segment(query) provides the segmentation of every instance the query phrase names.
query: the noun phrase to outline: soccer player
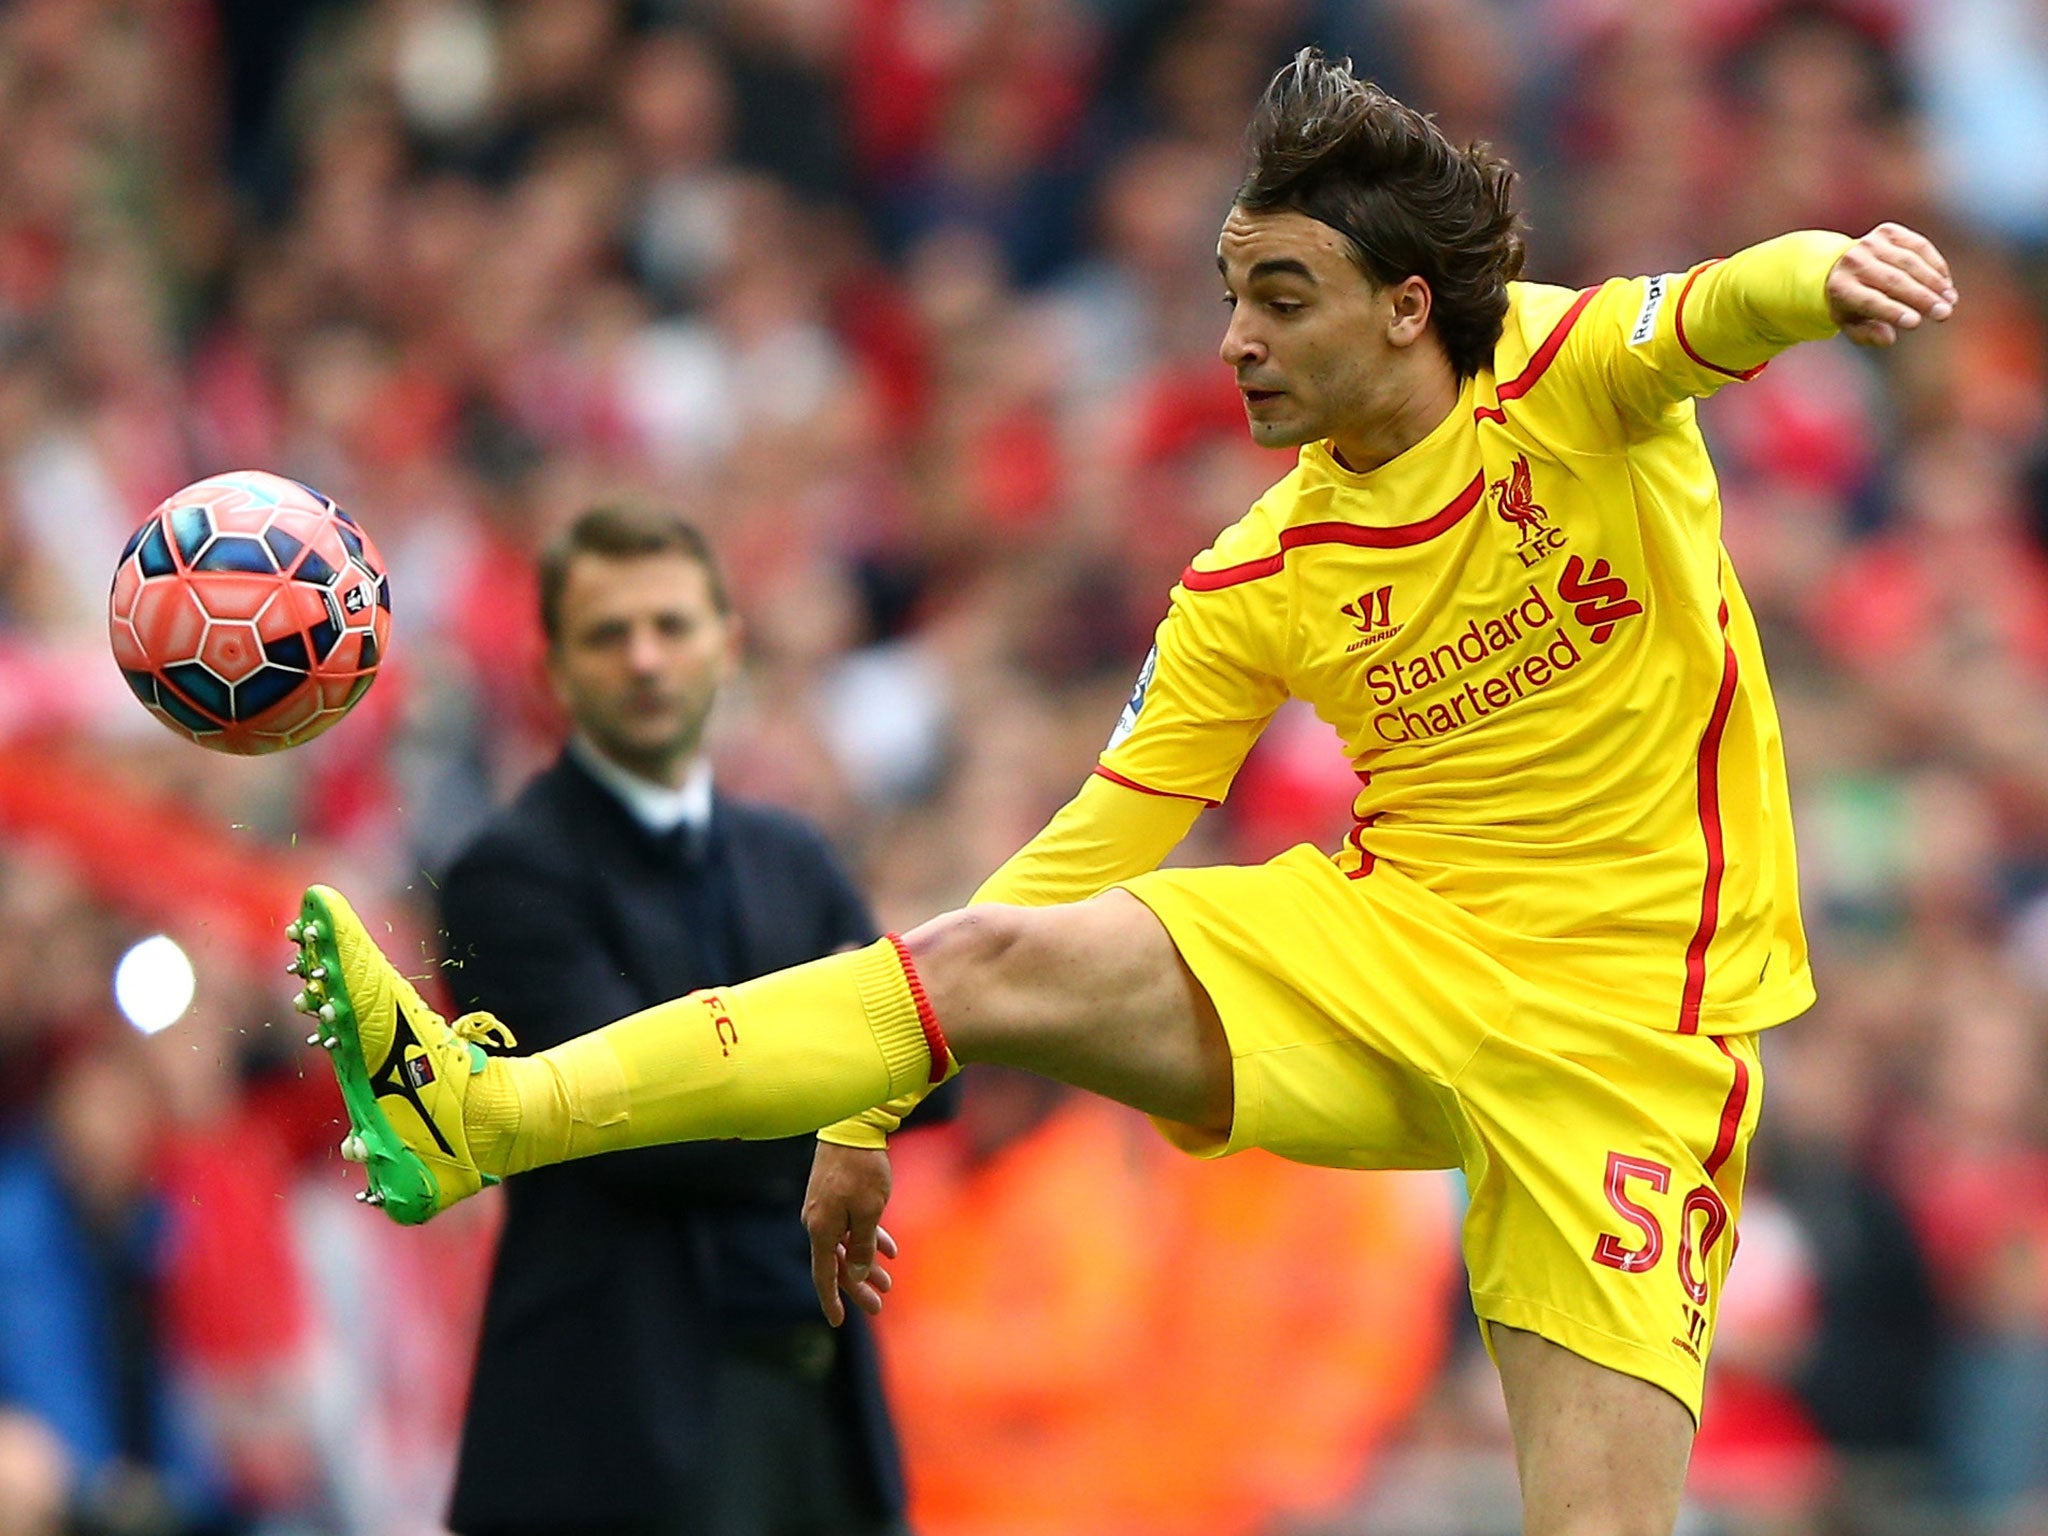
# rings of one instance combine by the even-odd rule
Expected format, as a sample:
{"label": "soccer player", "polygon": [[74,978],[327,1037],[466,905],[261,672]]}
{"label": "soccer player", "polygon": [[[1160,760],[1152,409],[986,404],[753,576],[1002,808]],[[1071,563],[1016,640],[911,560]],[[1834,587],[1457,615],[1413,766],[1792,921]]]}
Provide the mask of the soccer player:
{"label": "soccer player", "polygon": [[[1301,448],[1297,466],[1188,567],[1095,776],[966,908],[869,948],[660,1006],[527,1060],[486,1057],[484,1017],[442,1023],[384,960],[339,895],[315,886],[292,932],[377,1202],[414,1221],[501,1175],[621,1146],[827,1127],[804,1208],[826,1314],[882,1304],[887,1131],[917,1094],[968,1060],[1023,1066],[1136,1107],[1198,1157],[1258,1146],[1306,1163],[1464,1169],[1471,1197],[1464,1237],[1474,1308],[1504,1384],[1530,1533],[1670,1532],[1675,1520],[1761,1092],[1757,1034],[1810,1005],[1778,729],[1753,622],[1720,544],[1718,496],[1692,403],[1796,342],[1837,333],[1877,346],[1950,313],[1957,295],[1940,252],[1912,230],[1791,234],[1687,271],[1566,290],[1523,283],[1510,171],[1331,61],[1305,50],[1271,83],[1252,124],[1252,161],[1217,244],[1229,319],[1222,345],[1258,443]],[[1289,694],[1306,699],[1344,736],[1360,781],[1354,827],[1334,857],[1300,846],[1256,868],[1157,869]]]}

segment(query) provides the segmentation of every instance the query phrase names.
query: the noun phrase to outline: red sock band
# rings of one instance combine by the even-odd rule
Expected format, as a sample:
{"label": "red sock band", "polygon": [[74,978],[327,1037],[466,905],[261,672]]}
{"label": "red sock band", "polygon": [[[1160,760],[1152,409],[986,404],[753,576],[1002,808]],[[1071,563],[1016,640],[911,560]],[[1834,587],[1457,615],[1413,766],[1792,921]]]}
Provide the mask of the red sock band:
{"label": "red sock band", "polygon": [[950,1053],[943,1032],[906,945],[898,935],[891,933],[885,935],[894,948],[913,999],[931,1060],[929,1082],[936,1085],[944,1080]]}

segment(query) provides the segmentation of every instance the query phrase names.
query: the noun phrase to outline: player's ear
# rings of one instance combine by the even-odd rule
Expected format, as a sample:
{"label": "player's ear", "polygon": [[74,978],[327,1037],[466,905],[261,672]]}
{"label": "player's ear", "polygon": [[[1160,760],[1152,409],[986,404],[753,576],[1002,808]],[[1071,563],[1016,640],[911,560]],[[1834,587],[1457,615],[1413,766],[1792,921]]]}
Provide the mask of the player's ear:
{"label": "player's ear", "polygon": [[1420,340],[1426,332],[1433,305],[1433,296],[1426,279],[1418,275],[1411,275],[1383,290],[1388,306],[1388,341],[1396,347],[1407,347]]}

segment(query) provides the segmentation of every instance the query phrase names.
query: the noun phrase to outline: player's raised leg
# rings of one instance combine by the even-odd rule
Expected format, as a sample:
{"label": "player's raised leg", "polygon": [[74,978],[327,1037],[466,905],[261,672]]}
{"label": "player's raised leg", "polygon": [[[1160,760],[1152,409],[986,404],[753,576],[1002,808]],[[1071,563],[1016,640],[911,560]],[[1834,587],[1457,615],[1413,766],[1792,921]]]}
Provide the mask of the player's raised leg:
{"label": "player's raised leg", "polygon": [[1231,1057],[1220,1018],[1158,918],[1145,904],[1124,890],[1112,889],[1082,903],[1033,908],[985,904],[946,914],[911,931],[906,941],[957,1058],[1023,1068],[1199,1130],[1227,1134],[1232,1112]]}
{"label": "player's raised leg", "polygon": [[823,1127],[939,1079],[965,1059],[1021,1065],[1195,1126],[1228,1126],[1231,1065],[1219,1023],[1156,918],[1132,897],[1116,891],[1070,908],[976,908],[934,921],[909,936],[654,1007],[530,1058],[487,1057],[477,1042],[505,1031],[485,1014],[445,1022],[393,968],[340,894],[312,887],[293,932],[307,984],[299,1005],[321,1021],[314,1037],[331,1052],[352,1124],[344,1152],[368,1165],[370,1199],[400,1221],[419,1222],[498,1176],[601,1152],[681,1140],[779,1137]]}
{"label": "player's raised leg", "polygon": [[1534,1333],[1489,1323],[1492,1345],[1505,1392],[1524,1506],[1524,1536],[1670,1536],[1676,1523],[1695,1426],[1687,1408],[1662,1388],[1586,1359]]}

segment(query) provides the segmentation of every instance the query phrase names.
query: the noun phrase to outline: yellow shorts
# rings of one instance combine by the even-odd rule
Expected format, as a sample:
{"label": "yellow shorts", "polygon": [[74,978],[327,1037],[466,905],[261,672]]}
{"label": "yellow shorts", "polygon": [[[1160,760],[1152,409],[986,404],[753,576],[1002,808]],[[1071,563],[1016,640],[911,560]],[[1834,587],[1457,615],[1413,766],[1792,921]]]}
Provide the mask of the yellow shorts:
{"label": "yellow shorts", "polygon": [[1762,1095],[1755,1034],[1716,1037],[1662,1032],[1604,1014],[1521,981],[1459,932],[1457,909],[1382,863],[1367,880],[1350,881],[1321,853],[1304,845],[1262,866],[1155,871],[1123,885],[1160,918],[1219,1011],[1234,1059],[1235,1114],[1227,1140],[1161,1121],[1169,1140],[1200,1157],[1257,1146],[1302,1163],[1355,1168],[1462,1168],[1470,1191],[1463,1243],[1478,1318],[1538,1333],[1595,1362],[1664,1387],[1697,1415],[1718,1300],[1734,1245],[1746,1155]]}

